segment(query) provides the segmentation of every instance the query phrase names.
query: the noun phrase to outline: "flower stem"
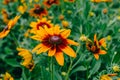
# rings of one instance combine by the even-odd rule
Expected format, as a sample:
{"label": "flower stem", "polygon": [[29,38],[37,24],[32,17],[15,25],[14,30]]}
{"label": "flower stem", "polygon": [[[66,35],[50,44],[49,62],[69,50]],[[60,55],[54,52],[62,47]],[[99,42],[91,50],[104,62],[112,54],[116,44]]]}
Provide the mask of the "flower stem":
{"label": "flower stem", "polygon": [[54,80],[53,75],[53,58],[51,56],[51,80]]}

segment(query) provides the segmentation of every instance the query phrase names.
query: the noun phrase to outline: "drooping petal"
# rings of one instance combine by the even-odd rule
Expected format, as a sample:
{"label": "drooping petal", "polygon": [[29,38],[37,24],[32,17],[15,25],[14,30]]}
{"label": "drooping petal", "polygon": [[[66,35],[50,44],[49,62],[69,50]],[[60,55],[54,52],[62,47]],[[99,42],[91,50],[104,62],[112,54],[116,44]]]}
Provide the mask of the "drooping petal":
{"label": "drooping petal", "polygon": [[63,66],[64,64],[64,57],[62,52],[56,52],[55,54],[55,58],[59,65]]}
{"label": "drooping petal", "polygon": [[77,45],[75,46],[79,45],[79,43],[72,41],[74,40],[67,39],[68,44],[73,45]]}
{"label": "drooping petal", "polygon": [[42,46],[39,50],[38,49],[36,54],[40,54],[40,53],[48,51],[51,47],[52,46],[48,46],[42,45]]}
{"label": "drooping petal", "polygon": [[94,36],[94,44],[98,47],[99,47],[99,43],[97,39],[96,34]]}
{"label": "drooping petal", "polygon": [[53,56],[56,52],[56,47],[52,47],[54,48],[50,48],[50,50],[48,52],[48,56]]}
{"label": "drooping petal", "polygon": [[100,49],[99,54],[105,54],[108,53],[104,50],[101,50]]}
{"label": "drooping petal", "polygon": [[72,57],[76,57],[76,54],[71,47],[63,45],[61,45],[59,46],[60,50],[61,50],[68,55]]}
{"label": "drooping petal", "polygon": [[39,44],[31,51],[34,52],[39,49],[43,46],[43,44]]}
{"label": "drooping petal", "polygon": [[65,30],[60,33],[63,38],[67,38],[70,34],[71,31],[69,30]]}
{"label": "drooping petal", "polygon": [[97,53],[95,53],[93,54],[96,60],[100,59],[99,58],[99,54]]}

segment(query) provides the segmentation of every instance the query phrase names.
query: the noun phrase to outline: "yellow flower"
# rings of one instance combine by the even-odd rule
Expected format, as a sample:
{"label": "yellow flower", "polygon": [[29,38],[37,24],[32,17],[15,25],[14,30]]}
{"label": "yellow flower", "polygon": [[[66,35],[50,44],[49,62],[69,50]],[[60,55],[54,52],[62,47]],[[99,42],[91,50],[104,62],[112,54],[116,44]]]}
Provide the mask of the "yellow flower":
{"label": "yellow flower", "polygon": [[105,38],[110,41],[111,40],[111,36],[109,35]]}
{"label": "yellow flower", "polygon": [[60,20],[63,20],[64,19],[64,15],[61,14],[59,17]]}
{"label": "yellow flower", "polygon": [[7,11],[4,9],[2,9],[1,14],[2,12],[3,20],[6,24],[10,21],[9,20],[8,18],[9,18]]}
{"label": "yellow flower", "polygon": [[108,9],[106,8],[105,8],[101,11],[105,14],[108,13]]}
{"label": "yellow flower", "polygon": [[4,80],[14,80],[14,79],[7,71],[4,76]]}
{"label": "yellow flower", "polygon": [[27,9],[27,5],[25,3],[22,5],[18,6],[18,10],[21,14],[25,14],[24,13]]}
{"label": "yellow flower", "polygon": [[100,80],[114,80],[110,77],[117,76],[117,74],[115,73],[111,74],[108,74],[100,76]]}
{"label": "yellow flower", "polygon": [[112,2],[112,0],[91,0],[91,2],[99,3],[100,2]]}
{"label": "yellow flower", "polygon": [[16,16],[15,18],[9,21],[7,26],[4,28],[2,32],[0,32],[0,38],[5,38],[3,37],[7,36],[10,31],[10,30],[17,22],[20,17],[21,16]]}
{"label": "yellow flower", "polygon": [[44,0],[43,4],[47,7],[49,8],[54,4],[59,5],[60,1],[58,0]]}
{"label": "yellow flower", "polygon": [[95,33],[94,37],[94,41],[93,42],[89,41],[86,42],[86,46],[88,50],[92,52],[94,56],[98,61],[99,57],[99,54],[105,54],[108,53],[104,50],[101,50],[100,46],[101,48],[101,46],[105,48],[106,50],[106,45],[105,38],[103,38],[98,41]]}
{"label": "yellow flower", "polygon": [[40,27],[40,30],[37,31],[36,35],[32,36],[31,38],[35,39],[36,40],[41,41],[41,43],[36,46],[32,51],[32,52],[36,52],[37,54],[41,54],[43,52],[47,52],[48,50],[48,56],[54,56],[59,65],[63,66],[64,65],[64,61],[63,52],[72,57],[76,57],[76,55],[74,51],[70,46],[69,48],[69,44],[72,45],[76,45],[77,47],[78,43],[77,43],[72,40],[66,38],[70,35],[70,30],[62,29],[60,31],[60,27],[59,25],[55,25],[55,26],[50,28],[46,27],[44,28]]}
{"label": "yellow flower", "polygon": [[17,48],[18,52],[19,51],[18,55],[24,58],[23,59],[24,61],[20,64],[22,65],[29,69],[31,72],[34,67],[34,63],[32,59],[32,55],[27,49],[21,48]]}
{"label": "yellow flower", "polygon": [[47,20],[47,18],[41,18],[43,19],[38,19],[37,22],[31,22],[30,24],[31,28],[32,26],[31,33],[36,33],[36,30],[39,30],[41,26],[42,27],[44,28],[45,26],[49,28],[53,26],[53,23],[52,25],[51,20]]}
{"label": "yellow flower", "polygon": [[112,67],[113,71],[116,72],[120,72],[120,67],[117,65],[116,65]]}
{"label": "yellow flower", "polygon": [[35,3],[34,8],[30,9],[30,12],[29,10],[30,16],[32,16],[42,18],[43,16],[47,16],[48,15],[48,11],[44,8],[39,5],[40,4],[36,4]]}
{"label": "yellow flower", "polygon": [[95,13],[93,12],[89,12],[89,16],[91,17],[95,16]]}
{"label": "yellow flower", "polygon": [[88,38],[87,38],[83,33],[79,39],[82,41],[87,41]]}
{"label": "yellow flower", "polygon": [[69,26],[69,22],[65,20],[63,20],[62,23],[63,27],[65,27],[65,28]]}

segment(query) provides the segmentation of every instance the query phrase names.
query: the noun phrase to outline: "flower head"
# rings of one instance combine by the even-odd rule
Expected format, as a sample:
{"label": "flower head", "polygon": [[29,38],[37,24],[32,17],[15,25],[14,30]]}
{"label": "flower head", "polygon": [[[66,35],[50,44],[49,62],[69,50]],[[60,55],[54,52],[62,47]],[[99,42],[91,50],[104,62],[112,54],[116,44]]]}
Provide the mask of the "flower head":
{"label": "flower head", "polygon": [[69,26],[69,22],[65,20],[63,20],[62,23],[63,27],[65,27],[65,28]]}
{"label": "flower head", "polygon": [[41,26],[42,27],[44,28],[45,26],[49,28],[53,26],[53,23],[52,25],[51,20],[47,20],[47,18],[41,18],[43,19],[38,19],[37,22],[31,22],[30,26],[32,27],[31,32],[31,33],[35,33],[37,29],[38,30],[39,30]]}
{"label": "flower head", "polygon": [[91,0],[91,2],[99,3],[102,2],[112,2],[112,0]]}
{"label": "flower head", "polygon": [[17,48],[18,52],[19,51],[18,55],[24,58],[23,59],[24,61],[20,64],[22,65],[29,69],[31,72],[34,67],[34,63],[32,59],[32,55],[27,49],[21,48]]}
{"label": "flower head", "polygon": [[92,52],[94,56],[98,61],[99,57],[99,54],[106,54],[106,51],[101,49],[101,46],[105,48],[106,48],[106,45],[105,38],[103,38],[98,41],[95,33],[94,38],[94,42],[90,41],[90,40],[86,42],[86,46],[88,50]]}
{"label": "flower head", "polygon": [[41,41],[41,43],[35,47],[32,51],[32,52],[36,52],[37,54],[41,54],[40,53],[48,51],[48,56],[54,56],[57,61],[59,65],[63,66],[64,65],[64,61],[63,52],[72,57],[76,57],[76,55],[74,51],[70,46],[69,48],[69,44],[73,45],[77,45],[79,44],[75,42],[72,40],[66,38],[70,35],[70,30],[62,29],[61,31],[59,25],[55,25],[55,26],[50,28],[46,27],[44,28],[40,27],[40,31],[39,29],[35,35],[30,38],[32,38],[36,40]]}
{"label": "flower head", "polygon": [[35,4],[34,7],[35,8],[33,8],[29,11],[31,16],[42,18],[43,16],[47,16],[48,15],[48,11],[44,8],[37,4]]}
{"label": "flower head", "polygon": [[27,6],[24,2],[23,5],[18,6],[18,11],[22,14],[27,10]]}
{"label": "flower head", "polygon": [[61,2],[58,0],[45,0],[43,4],[47,7],[50,8],[52,6],[50,5],[57,4],[57,5]]}
{"label": "flower head", "polygon": [[7,71],[4,76],[4,80],[14,80],[14,79]]}
{"label": "flower head", "polygon": [[21,16],[16,16],[15,18],[9,21],[7,26],[4,28],[2,32],[0,32],[0,38],[5,38],[3,37],[7,36],[10,31],[10,30],[17,22],[20,17]]}

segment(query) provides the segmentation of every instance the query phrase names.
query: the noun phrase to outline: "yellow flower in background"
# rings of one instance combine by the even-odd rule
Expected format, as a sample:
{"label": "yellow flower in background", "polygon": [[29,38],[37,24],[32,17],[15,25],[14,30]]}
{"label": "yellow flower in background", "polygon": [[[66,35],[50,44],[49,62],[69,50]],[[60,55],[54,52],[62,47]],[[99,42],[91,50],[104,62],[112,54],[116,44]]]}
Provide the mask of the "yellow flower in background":
{"label": "yellow flower in background", "polygon": [[95,13],[93,12],[89,12],[89,16],[91,17],[95,16]]}
{"label": "yellow flower in background", "polygon": [[15,2],[17,0],[3,0],[3,4],[7,5],[8,4],[11,2]]}
{"label": "yellow flower in background", "polygon": [[86,36],[83,34],[82,34],[79,39],[82,41],[87,41],[88,40],[87,36]]}
{"label": "yellow flower in background", "polygon": [[2,8],[1,13],[3,17],[3,22],[7,24],[9,21],[9,17],[7,12],[4,8],[3,10]]}
{"label": "yellow flower in background", "polygon": [[34,62],[32,58],[32,55],[29,51],[29,50],[22,48],[17,48],[18,52],[19,51],[18,55],[22,57],[24,61],[20,64],[24,66],[27,68],[28,68],[31,72],[34,67]]}
{"label": "yellow flower in background", "polygon": [[4,76],[4,80],[14,80],[14,79],[7,71]]}
{"label": "yellow flower in background", "polygon": [[47,18],[41,18],[43,19],[38,19],[37,22],[31,22],[30,24],[31,28],[32,26],[31,33],[36,33],[36,30],[40,30],[40,27],[43,27],[44,29],[45,26],[49,28],[54,26],[53,25],[51,22],[51,20],[47,20]]}
{"label": "yellow flower in background", "polygon": [[112,67],[113,71],[116,72],[120,72],[120,67],[117,65],[116,65]]}
{"label": "yellow flower in background", "polygon": [[0,38],[5,38],[3,37],[7,36],[10,31],[10,30],[17,22],[20,17],[21,16],[16,16],[15,18],[9,21],[7,25],[3,30],[4,31],[0,32]]}
{"label": "yellow flower in background", "polygon": [[64,64],[64,59],[63,52],[72,57],[76,57],[76,55],[74,51],[70,46],[69,48],[69,44],[72,45],[76,45],[77,47],[78,43],[77,43],[72,40],[66,38],[70,35],[70,30],[62,29],[60,31],[60,27],[59,25],[55,25],[54,27],[49,28],[45,26],[45,28],[40,27],[40,30],[37,31],[36,35],[35,35],[30,38],[37,40],[41,42],[41,43],[36,46],[32,51],[32,52],[36,52],[36,54],[41,54],[43,52],[47,52],[48,50],[48,56],[54,56],[59,65],[63,66]]}
{"label": "yellow flower in background", "polygon": [[118,75],[115,73],[111,74],[108,74],[100,76],[100,80],[112,80],[114,79],[110,78]]}
{"label": "yellow flower in background", "polygon": [[22,5],[18,6],[18,10],[21,14],[25,14],[24,13],[27,9],[27,5],[25,3]]}
{"label": "yellow flower in background", "polygon": [[103,50],[100,48],[101,46],[105,48],[106,50],[106,45],[105,38],[103,38],[98,41],[95,33],[94,37],[94,41],[93,42],[91,41],[90,40],[86,42],[86,46],[88,50],[92,52],[94,56],[98,61],[99,57],[99,54],[105,54],[108,53],[104,50]]}
{"label": "yellow flower in background", "polygon": [[91,0],[91,2],[97,2],[95,3],[104,2],[112,2],[112,0]]}
{"label": "yellow flower in background", "polygon": [[65,20],[63,20],[62,23],[63,27],[65,27],[65,28],[69,26],[69,22]]}
{"label": "yellow flower in background", "polygon": [[44,0],[43,5],[44,3],[44,7],[45,5],[48,9],[49,8],[54,4],[59,5],[60,3],[60,1],[58,0]]}
{"label": "yellow flower in background", "polygon": [[106,38],[106,40],[110,41],[112,38],[109,34]]}
{"label": "yellow flower in background", "polygon": [[60,20],[64,20],[64,15],[61,14],[59,17]]}
{"label": "yellow flower in background", "polygon": [[44,8],[39,5],[40,4],[36,4],[35,3],[34,8],[30,9],[29,13],[31,17],[32,16],[42,18],[43,16],[47,16],[48,15],[48,11]]}

